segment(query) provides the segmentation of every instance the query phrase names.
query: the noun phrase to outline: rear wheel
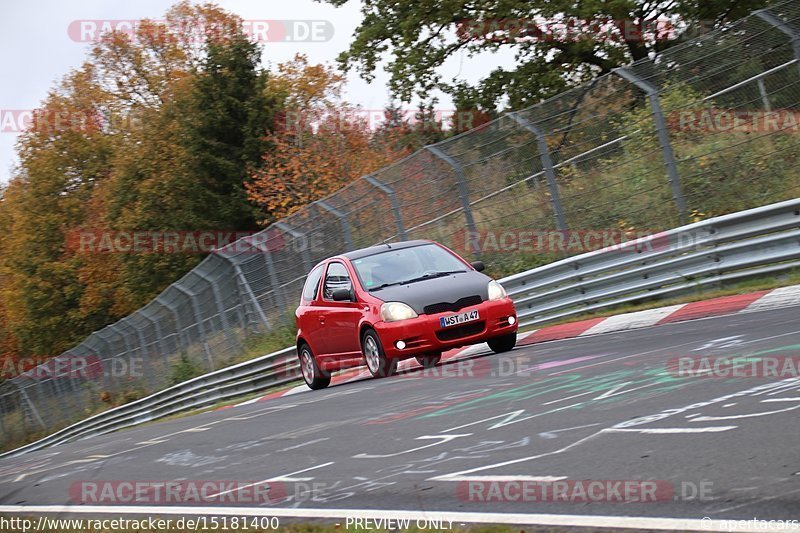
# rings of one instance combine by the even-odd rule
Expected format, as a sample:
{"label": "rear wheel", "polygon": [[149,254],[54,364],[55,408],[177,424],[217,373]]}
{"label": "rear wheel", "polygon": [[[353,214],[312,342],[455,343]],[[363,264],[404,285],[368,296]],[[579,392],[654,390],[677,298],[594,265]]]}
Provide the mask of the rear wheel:
{"label": "rear wheel", "polygon": [[308,387],[314,390],[322,389],[329,386],[331,379],[330,373],[321,370],[318,365],[308,344],[302,344],[299,348],[298,352],[300,363],[302,376]]}
{"label": "rear wheel", "polygon": [[490,349],[496,353],[500,353],[509,351],[515,347],[517,336],[516,332],[512,333],[490,339],[487,342]]}
{"label": "rear wheel", "polygon": [[437,353],[433,354],[425,354],[414,357],[423,368],[427,369],[435,367],[441,359],[441,353]]}
{"label": "rear wheel", "polygon": [[396,373],[397,369],[397,360],[386,358],[385,353],[376,332],[370,329],[365,332],[362,337],[362,352],[369,371],[373,377],[383,377],[390,376]]}

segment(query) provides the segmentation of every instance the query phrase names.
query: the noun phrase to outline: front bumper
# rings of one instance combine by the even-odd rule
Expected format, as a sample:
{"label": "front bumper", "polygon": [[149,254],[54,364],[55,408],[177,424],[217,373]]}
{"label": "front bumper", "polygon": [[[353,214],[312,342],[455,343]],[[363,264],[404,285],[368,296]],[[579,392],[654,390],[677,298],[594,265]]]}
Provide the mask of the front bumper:
{"label": "front bumper", "polygon": [[[440,352],[459,347],[484,342],[491,338],[517,332],[518,326],[514,305],[510,297],[494,301],[485,301],[478,305],[464,308],[457,312],[461,313],[475,309],[479,312],[479,320],[456,326],[441,328],[439,318],[455,313],[449,312],[426,315],[420,315],[416,318],[394,322],[379,322],[373,325],[380,338],[387,358],[404,359],[422,354]],[[396,347],[396,342],[402,340],[407,346],[401,350]],[[508,324],[508,318],[514,316],[514,324]]]}

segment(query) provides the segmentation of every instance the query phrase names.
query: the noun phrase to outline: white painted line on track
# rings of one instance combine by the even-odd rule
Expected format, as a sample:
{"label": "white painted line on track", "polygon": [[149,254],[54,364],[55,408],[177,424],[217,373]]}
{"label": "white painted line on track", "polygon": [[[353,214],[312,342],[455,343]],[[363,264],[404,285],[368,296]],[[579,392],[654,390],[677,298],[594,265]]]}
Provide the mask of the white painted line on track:
{"label": "white painted line on track", "polygon": [[783,398],[770,398],[762,400],[761,401],[762,403],[773,402],[796,402],[800,401],[800,397],[785,397]]}
{"label": "white painted line on track", "polygon": [[331,439],[329,438],[331,437],[324,437],[300,444],[288,447],[277,451],[280,452],[297,449],[305,446]]}
{"label": "white painted line on track", "polygon": [[632,433],[655,434],[670,434],[693,433],[716,432],[721,432],[735,429],[739,426],[718,426],[716,427],[688,428],[613,428],[604,430],[605,432],[624,433],[628,432]]}
{"label": "white painted line on track", "polygon": [[475,476],[460,476],[457,481],[469,481],[492,482],[503,482],[526,481],[544,483],[549,483],[562,480],[567,479],[567,476],[543,476],[521,475],[479,475]]}
{"label": "white painted line on track", "polygon": [[691,420],[693,422],[704,421],[732,420],[736,419],[760,417],[775,414],[791,411],[800,408],[800,404],[783,409],[756,413],[743,414],[726,416],[703,416],[697,417]]}
{"label": "white painted line on track", "polygon": [[[0,513],[46,513],[96,515],[110,514],[115,515],[131,514],[135,515],[226,516],[271,516],[291,518],[324,519],[371,518],[376,519],[440,520],[452,523],[476,523],[587,527],[706,531],[728,531],[729,524],[725,521],[658,517],[518,513],[501,513],[430,511],[299,508],[241,507],[210,507],[124,506],[5,505],[0,507]],[[745,527],[736,531],[755,532],[764,530]]]}

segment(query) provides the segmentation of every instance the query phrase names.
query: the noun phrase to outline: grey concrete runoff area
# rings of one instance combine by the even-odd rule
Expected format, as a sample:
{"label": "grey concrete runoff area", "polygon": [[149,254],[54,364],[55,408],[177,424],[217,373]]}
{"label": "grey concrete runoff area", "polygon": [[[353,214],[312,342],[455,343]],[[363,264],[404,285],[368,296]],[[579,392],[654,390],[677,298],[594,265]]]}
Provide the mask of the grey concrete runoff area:
{"label": "grey concrete runoff area", "polygon": [[[682,375],[675,368],[677,358],[775,357],[797,362],[800,355],[800,315],[797,307],[711,318],[636,330],[518,347],[503,356],[486,352],[424,372],[412,372],[379,380],[365,379],[332,387],[161,422],[0,460],[0,513],[35,514],[62,505],[61,514],[98,505],[125,514],[160,511],[214,514],[215,506],[306,519],[326,519],[339,524],[348,514],[380,511],[450,513],[467,521],[501,522],[504,515],[569,516],[561,525],[621,525],[627,517],[667,520],[737,519],[792,520],[800,513],[800,381],[785,373],[778,376]],[[217,491],[197,503],[164,501],[155,481],[193,483],[214,480]],[[123,501],[113,487],[136,481],[145,482],[151,491],[132,501]],[[269,494],[245,490],[266,486]],[[640,525],[659,527],[658,520]]]}

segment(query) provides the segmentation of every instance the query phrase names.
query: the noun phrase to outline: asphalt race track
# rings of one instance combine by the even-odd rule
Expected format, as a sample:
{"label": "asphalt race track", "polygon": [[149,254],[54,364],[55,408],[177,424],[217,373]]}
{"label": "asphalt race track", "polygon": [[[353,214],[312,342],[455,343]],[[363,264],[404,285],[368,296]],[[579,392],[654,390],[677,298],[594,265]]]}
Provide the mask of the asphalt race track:
{"label": "asphalt race track", "polygon": [[[646,329],[522,346],[505,355],[484,354],[423,373],[415,372],[379,380],[370,379],[140,427],[0,461],[0,505],[75,505],[75,483],[84,481],[235,480],[248,484],[262,481],[273,484],[277,501],[261,505],[302,509],[373,509],[685,518],[796,519],[800,505],[800,380],[789,377],[678,377],[667,362],[679,356],[800,356],[800,314],[795,307],[672,324]],[[556,481],[651,480],[659,486],[656,501],[619,501],[610,496],[601,501],[538,501],[502,491],[515,483],[551,483]],[[254,507],[252,503],[227,501],[220,505]]]}

